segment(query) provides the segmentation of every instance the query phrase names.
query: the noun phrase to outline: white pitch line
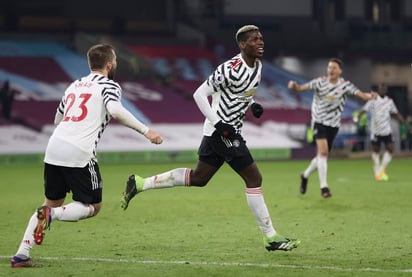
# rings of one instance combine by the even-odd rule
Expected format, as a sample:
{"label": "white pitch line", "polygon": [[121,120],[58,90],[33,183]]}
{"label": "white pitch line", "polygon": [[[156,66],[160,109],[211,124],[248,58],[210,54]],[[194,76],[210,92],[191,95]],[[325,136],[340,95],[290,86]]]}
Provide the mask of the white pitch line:
{"label": "white pitch line", "polygon": [[[255,263],[233,262],[215,262],[179,261],[146,260],[128,259],[97,258],[75,257],[71,258],[65,257],[39,257],[35,260],[52,260],[75,261],[107,262],[108,263],[125,263],[148,264],[157,264],[168,265],[172,264],[181,265],[194,265],[231,267],[237,266],[248,267],[273,268],[305,269],[314,270],[348,271],[351,272],[381,272],[404,273],[412,273],[412,269],[392,269],[370,268],[359,268],[345,267],[323,266],[299,265],[274,264],[262,263]],[[0,256],[0,259],[10,259],[12,256]]]}

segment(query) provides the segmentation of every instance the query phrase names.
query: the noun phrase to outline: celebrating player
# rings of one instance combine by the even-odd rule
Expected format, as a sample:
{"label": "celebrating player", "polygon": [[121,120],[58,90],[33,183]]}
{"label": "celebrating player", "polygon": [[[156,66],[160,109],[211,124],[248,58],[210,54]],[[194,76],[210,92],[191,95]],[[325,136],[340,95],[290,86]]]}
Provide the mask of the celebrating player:
{"label": "celebrating player", "polygon": [[[372,159],[374,166],[374,176],[377,181],[387,181],[389,178],[386,172],[386,168],[392,160],[393,144],[392,132],[390,123],[391,119],[391,115],[395,115],[400,123],[404,122],[403,116],[399,113],[397,108],[392,99],[387,96],[387,88],[386,84],[379,84],[378,91],[379,96],[374,100],[369,101],[363,106],[361,111],[358,116],[360,116],[364,113],[369,112],[371,113],[371,131],[370,135],[372,147]],[[382,160],[380,158],[380,148],[381,144],[385,144],[385,152],[383,153]]]}
{"label": "celebrating player", "polygon": [[301,178],[300,193],[305,194],[309,177],[317,168],[319,176],[321,192],[322,197],[327,198],[332,196],[327,181],[327,161],[328,155],[333,146],[333,142],[340,127],[341,115],[348,95],[355,95],[364,100],[368,100],[376,98],[377,94],[375,92],[367,93],[361,91],[349,81],[341,78],[342,70],[342,60],[335,58],[329,60],[327,67],[327,76],[315,78],[307,83],[300,85],[291,79],[288,84],[288,88],[299,92],[303,91],[314,90],[313,102],[312,103],[311,122],[313,126],[313,133],[317,148],[317,154],[303,173],[301,173]]}
{"label": "celebrating player", "polygon": [[[260,228],[264,235],[264,246],[268,251],[281,250],[290,251],[299,244],[298,240],[285,238],[274,229],[262,192],[262,177],[241,134],[241,130],[247,109],[250,107],[254,116],[258,118],[262,115],[263,109],[261,105],[254,102],[253,97],[260,82],[262,66],[261,60],[264,50],[264,44],[263,37],[257,26],[247,25],[240,28],[236,34],[236,40],[240,49],[239,54],[223,63],[206,79],[194,93],[194,100],[205,117],[202,140],[198,152],[199,159],[195,169],[185,168],[178,168],[146,178],[131,175],[128,179],[125,191],[122,198],[122,208],[126,209],[130,201],[136,194],[149,189],[167,188],[177,186],[193,186],[204,187],[225,161],[241,176],[246,185],[246,196],[247,202],[257,221]],[[212,104],[208,102],[208,96],[212,96]]]}
{"label": "celebrating player", "polygon": [[[54,122],[57,126],[50,138],[47,146],[44,161],[44,180],[45,200],[43,204],[31,217],[17,252],[11,261],[11,267],[33,267],[30,251],[35,244],[41,244],[44,238],[45,230],[50,228],[51,222],[56,220],[65,221],[76,221],[97,215],[101,208],[103,186],[96,158],[96,146],[112,116],[122,124],[137,131],[154,144],[162,144],[162,137],[156,132],[150,129],[136,118],[121,105],[121,87],[113,79],[117,65],[115,49],[109,45],[95,45],[88,50],[87,55],[89,66],[91,71],[89,75],[75,81],[67,88],[57,109]],[[63,206],[66,194],[71,191],[73,202]]]}

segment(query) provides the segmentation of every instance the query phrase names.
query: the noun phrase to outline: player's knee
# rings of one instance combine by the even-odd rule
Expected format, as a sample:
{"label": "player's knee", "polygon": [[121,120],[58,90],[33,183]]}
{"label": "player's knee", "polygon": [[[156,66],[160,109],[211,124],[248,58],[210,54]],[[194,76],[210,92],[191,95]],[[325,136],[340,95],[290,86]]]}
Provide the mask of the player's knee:
{"label": "player's knee", "polygon": [[191,175],[190,184],[192,186],[202,187],[206,186],[210,178],[200,177],[199,177],[195,175],[193,175],[192,177]]}
{"label": "player's knee", "polygon": [[102,206],[101,203],[96,203],[98,204],[93,204],[89,206],[90,210],[90,212],[89,217],[93,217],[97,215],[101,209]]}

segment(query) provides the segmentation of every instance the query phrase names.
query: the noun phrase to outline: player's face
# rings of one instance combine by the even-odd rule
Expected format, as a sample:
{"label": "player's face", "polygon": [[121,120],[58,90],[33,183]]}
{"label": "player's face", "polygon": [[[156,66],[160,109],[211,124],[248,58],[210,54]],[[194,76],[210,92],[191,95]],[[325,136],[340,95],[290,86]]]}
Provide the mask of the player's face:
{"label": "player's face", "polygon": [[378,88],[378,91],[379,95],[383,97],[384,96],[387,94],[387,86],[384,84],[380,84]]}
{"label": "player's face", "polygon": [[342,73],[342,71],[338,63],[331,61],[328,64],[327,71],[329,79],[333,81],[337,80],[341,75]]}
{"label": "player's face", "polygon": [[253,58],[260,58],[263,56],[264,50],[264,42],[262,34],[257,30],[258,31],[251,31],[246,41],[242,42],[243,46],[243,50],[247,56],[249,56]]}

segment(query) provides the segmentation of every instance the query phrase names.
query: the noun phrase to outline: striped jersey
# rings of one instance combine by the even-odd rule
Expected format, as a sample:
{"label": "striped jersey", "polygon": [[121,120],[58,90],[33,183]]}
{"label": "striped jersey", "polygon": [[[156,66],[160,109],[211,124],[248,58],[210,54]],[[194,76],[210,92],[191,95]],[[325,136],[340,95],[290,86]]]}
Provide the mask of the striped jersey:
{"label": "striped jersey", "polygon": [[[211,108],[223,122],[230,124],[240,133],[244,121],[245,115],[260,82],[261,77],[262,65],[261,61],[257,59],[253,68],[249,67],[243,59],[240,53],[239,54],[219,65],[214,72],[210,75],[206,81],[206,84],[213,90]],[[204,135],[210,136],[215,130],[212,123],[206,118],[204,126]]]}
{"label": "striped jersey", "polygon": [[89,75],[75,81],[69,85],[64,94],[56,111],[63,115],[61,120],[54,130],[49,140],[46,150],[44,161],[50,164],[71,167],[85,167],[89,161],[96,159],[96,148],[100,138],[111,118],[111,116],[106,109],[106,106],[109,101],[121,101],[121,88],[119,84],[107,78],[100,74],[90,73]]}
{"label": "striped jersey", "polygon": [[398,112],[397,108],[392,99],[386,96],[383,97],[379,96],[376,99],[370,100],[363,106],[362,110],[370,113],[371,117],[371,122],[370,126],[371,136],[385,136],[391,134],[391,114],[397,114]]}
{"label": "striped jersey", "polygon": [[312,80],[308,83],[310,88],[315,91],[314,92],[311,115],[312,113],[312,123],[316,122],[331,127],[340,127],[341,121],[341,115],[348,95],[354,95],[360,90],[349,81],[339,78],[337,83],[333,84],[329,82],[327,77],[323,76],[324,77],[319,77]]}

